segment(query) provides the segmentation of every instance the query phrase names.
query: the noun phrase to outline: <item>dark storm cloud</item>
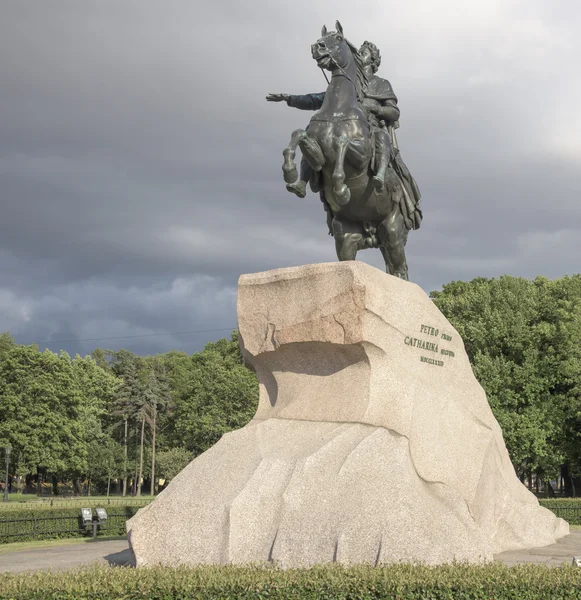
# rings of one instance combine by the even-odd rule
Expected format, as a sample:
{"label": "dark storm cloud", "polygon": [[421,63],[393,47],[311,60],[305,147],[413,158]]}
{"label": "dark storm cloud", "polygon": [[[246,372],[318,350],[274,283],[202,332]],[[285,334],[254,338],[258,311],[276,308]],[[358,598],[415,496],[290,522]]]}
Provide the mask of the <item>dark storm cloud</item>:
{"label": "dark storm cloud", "polygon": [[[22,2],[6,5],[0,29],[0,181],[2,186],[0,330],[10,330],[19,341],[76,340],[49,346],[86,353],[95,347],[127,347],[143,353],[178,348],[191,351],[235,326],[235,282],[241,273],[335,259],[332,240],[327,236],[323,209],[315,195],[300,201],[283,190],[280,154],[293,129],[307,125],[310,114],[263,101],[267,92],[305,93],[324,90],[324,80],[308,52],[324,22],[330,28],[339,17],[350,40],[359,45],[365,38],[378,43],[384,57],[380,73],[393,83],[402,112],[399,140],[403,156],[422,188],[425,219],[420,231],[411,233],[407,247],[411,278],[429,291],[448,281],[503,274],[556,277],[578,271],[581,231],[579,164],[581,160],[581,87],[575,75],[580,61],[580,8],[571,0],[551,3],[511,1],[375,3],[320,2],[314,9],[308,2],[192,3],[181,1]],[[219,332],[83,342],[79,340],[202,330],[225,329]],[[381,268],[380,253],[369,251],[359,257]]]}

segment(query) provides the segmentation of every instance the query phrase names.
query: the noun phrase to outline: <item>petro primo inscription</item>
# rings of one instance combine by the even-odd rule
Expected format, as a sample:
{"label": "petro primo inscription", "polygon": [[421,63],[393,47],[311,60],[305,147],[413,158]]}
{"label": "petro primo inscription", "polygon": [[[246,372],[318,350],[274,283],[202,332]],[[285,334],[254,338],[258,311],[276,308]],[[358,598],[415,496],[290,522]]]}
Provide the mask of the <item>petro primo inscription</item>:
{"label": "petro primo inscription", "polygon": [[[455,357],[454,351],[444,348],[440,348],[439,342],[424,338],[406,335],[404,339],[404,344],[418,349],[453,358]],[[420,324],[419,333],[428,336],[434,337],[447,342],[452,342],[452,336],[441,331],[437,328],[426,324]],[[444,366],[444,361],[433,357],[429,357],[421,355],[419,361],[436,366]]]}

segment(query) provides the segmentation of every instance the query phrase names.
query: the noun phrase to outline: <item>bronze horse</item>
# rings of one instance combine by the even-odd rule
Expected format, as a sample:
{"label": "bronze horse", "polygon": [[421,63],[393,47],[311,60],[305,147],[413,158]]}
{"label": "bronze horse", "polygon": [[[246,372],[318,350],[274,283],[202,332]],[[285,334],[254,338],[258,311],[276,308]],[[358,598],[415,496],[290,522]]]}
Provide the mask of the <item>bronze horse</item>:
{"label": "bronze horse", "polygon": [[345,39],[341,25],[337,22],[335,31],[329,32],[323,27],[321,37],[310,49],[318,66],[331,72],[331,77],[321,109],[312,117],[306,130],[299,129],[293,132],[289,145],[283,152],[284,160],[283,169],[285,182],[293,183],[299,178],[294,160],[297,145],[316,174],[311,183],[312,190],[320,189],[331,215],[330,229],[335,241],[338,260],[354,260],[359,250],[378,246],[385,260],[387,273],[408,280],[408,273],[405,252],[408,231],[400,205],[404,200],[403,184],[392,169],[388,169],[385,188],[374,185],[372,167],[373,139],[367,119],[359,103],[367,79],[356,48]]}

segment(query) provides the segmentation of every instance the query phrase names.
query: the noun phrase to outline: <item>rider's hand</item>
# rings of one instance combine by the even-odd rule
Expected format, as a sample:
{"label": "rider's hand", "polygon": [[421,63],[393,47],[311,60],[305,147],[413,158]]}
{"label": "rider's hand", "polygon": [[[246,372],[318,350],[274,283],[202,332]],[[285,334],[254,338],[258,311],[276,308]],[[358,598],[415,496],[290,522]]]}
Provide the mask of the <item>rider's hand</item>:
{"label": "rider's hand", "polygon": [[375,100],[367,98],[363,98],[362,103],[363,108],[375,114],[379,109],[379,103]]}
{"label": "rider's hand", "polygon": [[289,94],[273,94],[271,93],[266,96],[266,100],[268,101],[275,102],[288,101],[289,97],[290,97]]}
{"label": "rider's hand", "polygon": [[376,114],[379,109],[379,102],[376,101],[378,100],[373,100],[370,98],[363,98],[363,100],[361,104],[365,110],[367,110],[372,113]]}

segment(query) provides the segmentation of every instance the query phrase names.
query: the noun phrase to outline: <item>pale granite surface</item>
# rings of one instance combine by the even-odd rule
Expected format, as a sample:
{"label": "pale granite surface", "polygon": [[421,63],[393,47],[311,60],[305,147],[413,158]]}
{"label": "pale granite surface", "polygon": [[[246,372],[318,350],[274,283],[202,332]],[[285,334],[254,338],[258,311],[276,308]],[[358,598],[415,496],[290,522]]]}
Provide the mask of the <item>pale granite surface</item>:
{"label": "pale granite surface", "polygon": [[377,564],[401,561],[440,563],[455,560],[488,561],[497,553],[549,545],[568,533],[568,525],[543,508],[517,478],[483,390],[474,377],[461,338],[419,286],[388,275],[362,262],[349,261],[275,270],[239,278],[238,319],[245,361],[256,371],[260,386],[259,406],[253,421],[242,429],[228,434],[181,472],[158,498],[129,521],[130,540],[139,565],[277,561],[283,567],[305,566],[328,561]]}

